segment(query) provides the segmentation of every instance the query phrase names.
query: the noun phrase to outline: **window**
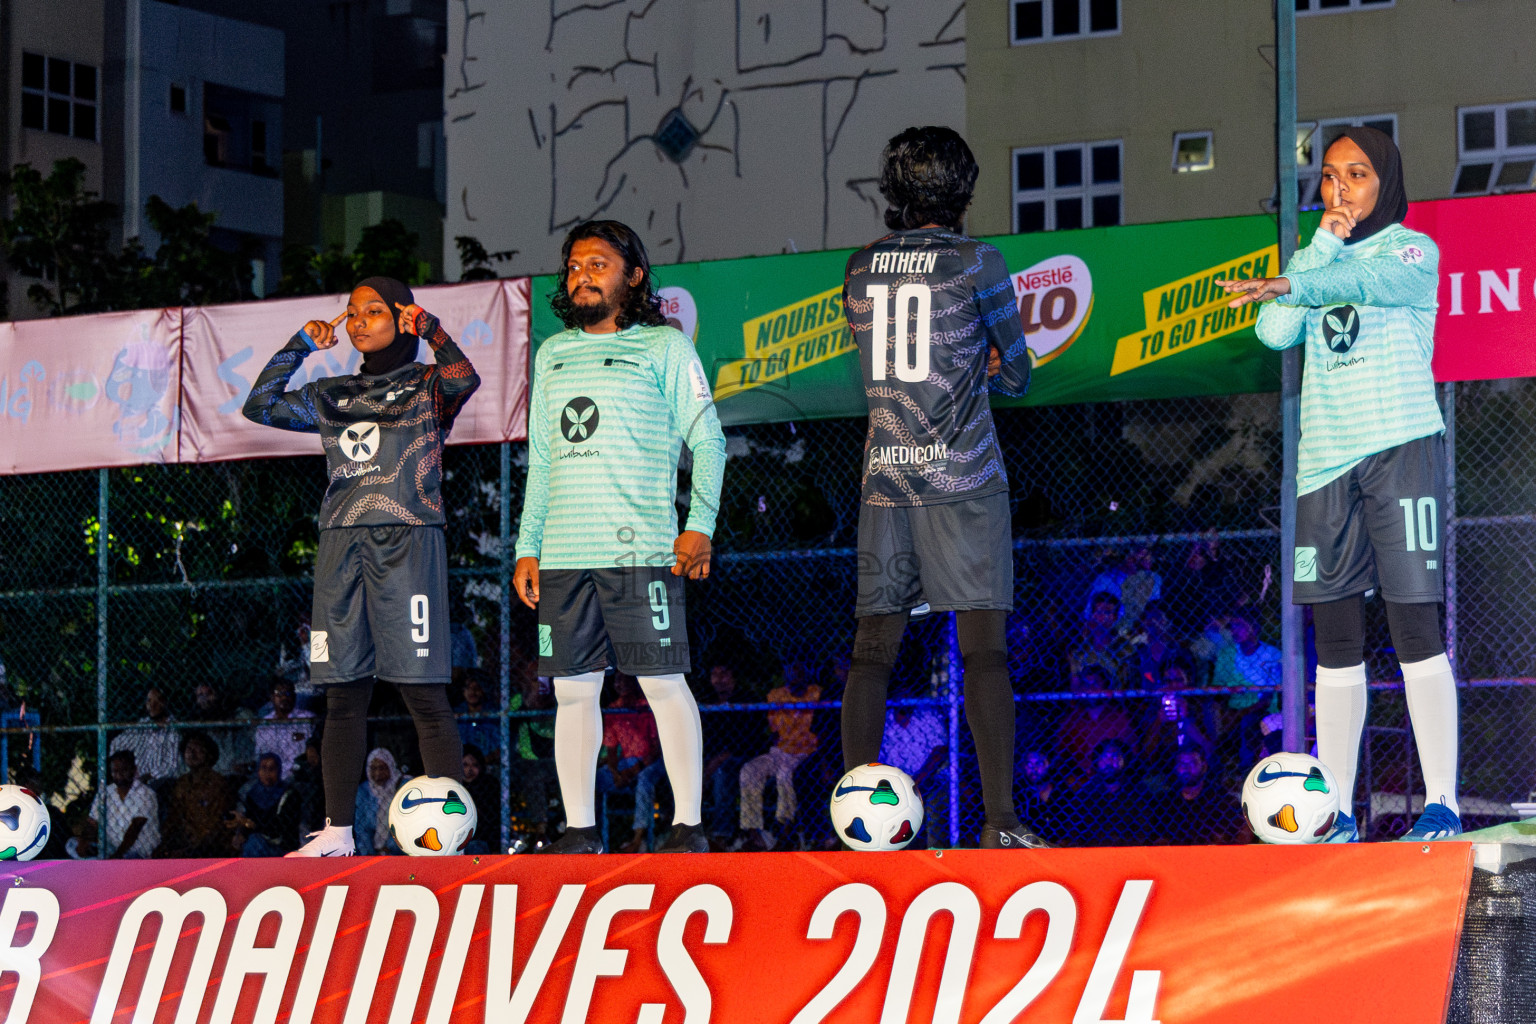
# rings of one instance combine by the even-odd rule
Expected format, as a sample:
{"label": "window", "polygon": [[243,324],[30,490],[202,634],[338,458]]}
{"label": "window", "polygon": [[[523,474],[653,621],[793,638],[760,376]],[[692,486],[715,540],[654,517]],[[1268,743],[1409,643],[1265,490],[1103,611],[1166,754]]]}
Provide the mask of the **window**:
{"label": "window", "polygon": [[1122,143],[1118,140],[1013,150],[1014,232],[1019,233],[1117,225],[1122,222]]}
{"label": "window", "polygon": [[183,85],[173,83],[169,87],[169,110],[176,114],[185,114],[187,110],[187,93]]}
{"label": "window", "polygon": [[1320,192],[1323,157],[1328,147],[1349,127],[1368,126],[1379,130],[1396,140],[1396,115],[1384,114],[1350,118],[1326,119],[1298,124],[1297,133],[1298,207],[1303,210],[1323,208]]}
{"label": "window", "polygon": [[1458,109],[1458,162],[1452,188],[1452,195],[1469,195],[1532,189],[1536,171],[1536,101]]}
{"label": "window", "polygon": [[269,157],[269,143],[280,134],[280,101],[212,83],[204,83],[202,95],[203,149],[205,162],[210,166],[245,171],[268,177],[277,177],[277,171]]}
{"label": "window", "polygon": [[1015,45],[1057,39],[1116,34],[1120,31],[1120,0],[1014,0],[1010,4],[1010,38]]}
{"label": "window", "polygon": [[1211,131],[1176,133],[1174,137],[1172,170],[1180,173],[1210,170],[1214,168],[1214,156],[1213,135]]}
{"label": "window", "polygon": [[1296,0],[1296,9],[1299,14],[1322,13],[1332,13],[1353,10],[1389,7],[1394,5],[1395,0]]}
{"label": "window", "polygon": [[24,52],[22,56],[22,127],[93,141],[97,138],[98,92],[97,69],[91,65]]}

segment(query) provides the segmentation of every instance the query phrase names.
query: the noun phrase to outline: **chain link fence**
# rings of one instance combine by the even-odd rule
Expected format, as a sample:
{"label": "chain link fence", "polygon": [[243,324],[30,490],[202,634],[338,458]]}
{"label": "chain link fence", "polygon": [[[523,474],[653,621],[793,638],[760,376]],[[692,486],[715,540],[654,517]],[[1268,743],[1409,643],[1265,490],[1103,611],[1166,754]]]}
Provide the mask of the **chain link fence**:
{"label": "chain link fence", "polygon": [[[1280,431],[1274,394],[997,411],[1012,492],[1016,608],[1008,620],[1009,666],[1017,700],[1016,795],[1023,815],[1053,840],[1078,845],[1247,841],[1235,794],[1251,760],[1278,745]],[[60,827],[51,854],[73,833],[91,838],[92,799],[111,749],[132,747],[164,806],[174,804],[187,732],[211,736],[232,789],[249,785],[256,755],[276,751],[300,799],[299,827],[319,825],[318,769],[305,744],[323,729],[324,697],[309,687],[305,665],[312,568],[324,474],[318,457],[64,473],[0,478],[0,653],[5,669],[0,756],[8,776],[49,792]],[[840,773],[839,700],[852,640],[862,420],[825,420],[732,428],[712,579],[688,587],[688,614],[706,741],[705,820],[723,847],[832,847],[824,797]],[[1536,554],[1536,471],[1526,456],[1536,432],[1536,386],[1522,379],[1444,386],[1456,486],[1448,538],[1447,632],[1462,682],[1462,806],[1471,827],[1506,818],[1531,789],[1532,641],[1527,625]],[[547,834],[563,819],[552,764],[552,696],[533,665],[534,615],[510,597],[511,547],[523,498],[524,449],[506,445],[450,448],[444,460],[456,681],[462,732],[484,758],[474,783],[486,849],[503,849],[509,836]],[[893,679],[885,758],[917,775],[929,809],[924,839],[933,846],[970,842],[979,828],[980,790],[965,717],[951,615],[914,618]],[[1416,757],[1381,603],[1371,602],[1367,650],[1374,691],[1356,799],[1374,836],[1396,835],[1415,812]],[[643,848],[668,826],[670,801],[655,747],[622,682],[609,685],[614,760],[605,762],[601,816],[611,847]],[[407,775],[420,766],[412,725],[388,686],[376,693],[370,745],[389,750]],[[162,810],[165,838],[187,823]],[[224,853],[236,828],[211,841]]]}

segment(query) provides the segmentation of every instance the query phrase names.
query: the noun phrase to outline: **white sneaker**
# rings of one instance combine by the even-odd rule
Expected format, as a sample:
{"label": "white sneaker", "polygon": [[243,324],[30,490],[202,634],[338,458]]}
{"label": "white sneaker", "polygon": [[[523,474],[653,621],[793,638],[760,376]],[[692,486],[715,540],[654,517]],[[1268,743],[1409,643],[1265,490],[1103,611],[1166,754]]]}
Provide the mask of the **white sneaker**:
{"label": "white sneaker", "polygon": [[325,828],[309,834],[307,842],[296,850],[285,854],[285,857],[327,857],[350,856],[356,854],[352,826],[332,826],[328,817]]}

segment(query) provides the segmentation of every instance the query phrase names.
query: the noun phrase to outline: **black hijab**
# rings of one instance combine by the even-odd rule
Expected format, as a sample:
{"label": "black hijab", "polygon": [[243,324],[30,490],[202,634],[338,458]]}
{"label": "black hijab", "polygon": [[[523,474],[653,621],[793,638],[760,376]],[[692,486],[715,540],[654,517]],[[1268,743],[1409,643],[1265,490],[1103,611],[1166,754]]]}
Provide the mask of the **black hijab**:
{"label": "black hijab", "polygon": [[1369,238],[1392,224],[1400,223],[1406,217],[1408,210],[1400,152],[1391,137],[1375,128],[1361,126],[1346,128],[1340,137],[1350,139],[1365,153],[1380,180],[1380,186],[1375,206],[1367,216],[1359,221],[1344,244],[1351,245]]}
{"label": "black hijab", "polygon": [[393,316],[396,326],[395,339],[385,348],[365,355],[359,372],[370,375],[386,374],[413,360],[418,348],[419,340],[416,335],[398,331],[398,319],[401,308],[415,304],[411,288],[396,279],[381,276],[366,278],[358,283],[354,289],[367,287],[379,294]]}

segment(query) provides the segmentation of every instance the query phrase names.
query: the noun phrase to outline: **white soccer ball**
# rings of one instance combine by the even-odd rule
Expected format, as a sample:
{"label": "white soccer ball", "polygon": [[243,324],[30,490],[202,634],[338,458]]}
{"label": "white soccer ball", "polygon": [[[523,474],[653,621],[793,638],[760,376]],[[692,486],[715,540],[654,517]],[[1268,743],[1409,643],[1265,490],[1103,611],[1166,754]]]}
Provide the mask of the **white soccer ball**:
{"label": "white soccer ball", "polygon": [[890,851],[902,849],[915,838],[923,823],[924,811],[922,799],[912,778],[899,768],[878,763],[871,763],[854,767],[837,782],[830,799],[829,813],[838,836],[852,849],[864,851]]}
{"label": "white soccer ball", "polygon": [[48,839],[51,819],[47,806],[40,796],[31,790],[17,784],[0,785],[0,860],[31,860],[40,854]]}
{"label": "white soccer ball", "polygon": [[405,782],[396,793],[388,810],[389,832],[403,852],[411,856],[443,856],[461,853],[476,829],[478,819],[476,807],[465,786],[455,779],[433,776],[418,776]]}
{"label": "white soccer ball", "polygon": [[1321,842],[1332,828],[1340,809],[1339,788],[1329,769],[1315,758],[1299,753],[1280,752],[1263,758],[1253,766],[1243,785],[1242,802],[1245,817],[1254,834],[1263,842],[1289,845]]}

